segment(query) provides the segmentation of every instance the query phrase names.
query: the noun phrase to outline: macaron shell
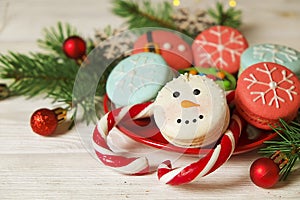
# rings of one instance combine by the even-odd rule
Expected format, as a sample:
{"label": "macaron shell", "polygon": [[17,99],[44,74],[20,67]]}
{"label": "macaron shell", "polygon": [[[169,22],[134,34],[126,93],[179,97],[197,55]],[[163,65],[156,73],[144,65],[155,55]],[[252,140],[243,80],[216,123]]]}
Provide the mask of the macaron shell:
{"label": "macaron shell", "polygon": [[113,69],[108,78],[106,86],[107,95],[114,104],[119,106],[123,106],[141,103],[148,101],[155,98],[159,90],[169,81],[176,75],[173,72],[168,66],[160,55],[148,52],[144,53],[133,55],[123,60]]}
{"label": "macaron shell", "polygon": [[238,80],[235,98],[236,106],[239,113],[251,124],[256,127],[269,130],[271,129],[269,125],[275,125],[278,123],[278,119],[281,118],[289,122],[296,117],[300,103],[300,84],[296,75],[291,71],[285,67],[275,63],[265,62],[255,64],[247,68],[240,76]]}
{"label": "macaron shell", "polygon": [[[165,139],[176,146],[185,147],[196,147],[205,146],[216,142],[223,132],[226,126],[228,126],[229,120],[228,108],[224,91],[214,82],[209,78],[196,75],[192,75],[184,74],[166,84],[160,91],[155,101],[154,118],[156,123]],[[182,107],[182,102],[187,100],[198,105],[194,107]],[[199,95],[194,95],[193,91],[195,88],[201,91]],[[175,92],[180,92],[180,96],[175,98],[171,95]],[[180,118],[180,122],[176,121]]]}
{"label": "macaron shell", "polygon": [[241,67],[239,73],[240,74],[241,74],[243,70],[252,65],[261,62],[272,62],[283,65],[292,71],[300,78],[300,52],[296,50],[286,46],[275,44],[258,44],[252,46],[248,48],[242,53],[241,58]]}
{"label": "macaron shell", "polygon": [[[151,31],[151,35],[153,40],[152,43],[156,45],[158,48],[159,53],[165,60],[169,66],[177,70],[186,68],[190,67],[193,62],[193,57],[192,50],[189,44],[177,35],[171,32],[160,30],[154,30],[156,31]],[[148,51],[146,47],[146,46],[149,42],[146,34],[141,35],[134,44],[133,54],[135,54],[143,52]]]}
{"label": "macaron shell", "polygon": [[195,39],[192,46],[194,61],[194,65],[198,66],[207,67],[216,67],[220,69],[223,69],[232,74],[237,73],[240,67],[240,57],[243,51],[248,47],[248,43],[245,37],[238,31],[230,27],[224,26],[214,26],[200,33]]}

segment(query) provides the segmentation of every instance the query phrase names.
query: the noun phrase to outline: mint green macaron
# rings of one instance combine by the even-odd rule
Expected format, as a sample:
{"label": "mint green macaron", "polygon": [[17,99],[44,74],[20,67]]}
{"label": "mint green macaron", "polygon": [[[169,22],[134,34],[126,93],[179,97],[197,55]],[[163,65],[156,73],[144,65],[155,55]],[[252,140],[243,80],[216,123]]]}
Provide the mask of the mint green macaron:
{"label": "mint green macaron", "polygon": [[155,98],[159,90],[168,82],[173,79],[176,75],[172,69],[168,66],[162,56],[158,54],[147,52],[136,54],[130,56],[126,58],[116,65],[108,77],[106,87],[106,91],[109,98],[117,107],[142,103],[151,100]]}
{"label": "mint green macaron", "polygon": [[286,46],[275,44],[269,44],[265,43],[267,44],[259,44],[251,46],[244,51],[241,56],[241,66],[239,71],[239,75],[241,74],[243,70],[254,64],[262,62],[273,62],[282,65],[286,67],[292,71],[300,78],[300,52],[292,48]]}

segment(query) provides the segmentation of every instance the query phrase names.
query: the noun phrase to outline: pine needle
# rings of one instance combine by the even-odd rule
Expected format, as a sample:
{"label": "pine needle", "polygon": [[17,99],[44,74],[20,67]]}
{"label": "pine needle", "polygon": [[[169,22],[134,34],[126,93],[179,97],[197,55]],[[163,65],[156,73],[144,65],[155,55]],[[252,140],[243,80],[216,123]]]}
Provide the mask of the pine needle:
{"label": "pine needle", "polygon": [[172,5],[168,2],[163,2],[165,3],[158,4],[154,7],[150,1],[143,1],[140,3],[135,2],[131,0],[113,0],[113,7],[112,12],[119,16],[127,19],[127,23],[129,26],[129,28],[155,27],[161,27],[170,29],[175,30],[179,29],[173,24],[172,19],[172,15],[173,9]]}
{"label": "pine needle", "polygon": [[271,156],[275,151],[279,151],[283,153],[284,153],[288,160],[288,163],[281,169],[280,173],[281,177],[280,180],[286,180],[288,176],[292,170],[293,167],[300,158],[300,132],[299,130],[300,124],[296,122],[292,122],[288,124],[288,123],[281,119],[279,119],[281,126],[274,127],[270,127],[280,136],[280,140],[266,141],[264,142],[267,146],[261,149],[260,149],[259,153],[262,153],[268,156]]}
{"label": "pine needle", "polygon": [[[43,38],[38,40],[38,45],[45,51],[42,53],[33,53],[33,52],[26,54],[10,52],[6,55],[0,55],[0,78],[13,80],[12,84],[9,85],[10,95],[23,95],[31,98],[41,94],[45,94],[45,98],[49,98],[53,99],[53,103],[58,102],[62,102],[66,105],[63,107],[74,110],[75,115],[79,105],[85,108],[84,119],[88,123],[92,120],[88,112],[96,106],[89,100],[83,99],[75,105],[72,105],[73,91],[73,87],[79,68],[78,64],[73,60],[65,56],[62,47],[65,40],[71,36],[78,35],[78,31],[69,24],[65,24],[58,22],[57,26],[43,29]],[[101,86],[99,83],[97,93],[102,95],[106,92],[103,81]],[[92,42],[87,43],[88,52],[92,50]],[[87,79],[95,78],[92,73]]]}
{"label": "pine needle", "polygon": [[217,25],[230,26],[228,27],[238,28],[242,24],[241,19],[242,12],[241,10],[237,10],[234,8],[230,7],[229,9],[225,10],[223,4],[219,2],[217,2],[216,7],[215,9],[212,8],[208,9],[208,13],[215,22]]}

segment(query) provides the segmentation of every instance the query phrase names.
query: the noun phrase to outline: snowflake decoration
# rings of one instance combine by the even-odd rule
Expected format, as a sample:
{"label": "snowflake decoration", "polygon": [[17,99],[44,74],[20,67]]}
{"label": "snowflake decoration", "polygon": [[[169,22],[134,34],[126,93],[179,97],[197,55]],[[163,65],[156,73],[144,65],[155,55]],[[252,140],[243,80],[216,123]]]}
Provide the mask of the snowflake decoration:
{"label": "snowflake decoration", "polygon": [[296,51],[290,48],[271,44],[266,44],[262,45],[259,45],[254,47],[253,50],[253,57],[262,60],[269,61],[277,63],[282,64],[295,61],[299,59]]}
{"label": "snowflake decoration", "polygon": [[129,92],[128,96],[133,93],[142,86],[147,84],[153,82],[153,78],[150,77],[155,77],[154,71],[153,70],[149,70],[147,73],[147,76],[143,77],[144,76],[138,76],[136,75],[137,73],[136,69],[134,69],[129,72],[124,72],[123,69],[119,69],[121,70],[117,72],[120,74],[123,74],[122,79],[118,82],[115,83],[116,87],[119,87],[119,92],[125,93],[125,94]]}
{"label": "snowflake decoration", "polygon": [[[130,94],[135,92],[133,91],[137,90],[140,86],[145,85],[147,85],[147,83],[154,83],[154,77],[156,76],[155,71],[150,69],[154,69],[158,66],[154,63],[156,63],[160,62],[153,58],[141,56],[137,55],[135,58],[131,57],[130,61],[132,64],[129,71],[128,66],[123,63],[122,63],[119,68],[115,68],[115,75],[118,77],[122,77],[119,82],[115,82],[115,87],[121,89],[118,91],[126,94],[126,93],[130,92]],[[142,66],[147,66],[148,71],[147,72],[144,76],[137,76],[137,70]]]}
{"label": "snowflake decoration", "polygon": [[214,24],[211,20],[209,20],[207,16],[207,12],[203,10],[198,10],[195,12],[191,12],[189,9],[183,8],[179,9],[178,10],[174,16],[172,16],[172,20],[173,19],[175,24],[179,27],[179,29],[183,31],[187,31],[192,34],[195,35],[199,34],[201,32]]}
{"label": "snowflake decoration", "polygon": [[[250,77],[251,78],[244,78],[244,81],[247,81],[251,83],[247,86],[247,89],[249,89],[254,85],[262,85],[270,87],[267,90],[263,91],[256,91],[250,92],[251,95],[255,95],[257,96],[253,99],[254,103],[260,99],[265,106],[266,102],[268,106],[272,106],[275,101],[275,103],[276,108],[279,108],[279,102],[285,102],[284,98],[279,96],[277,90],[280,90],[285,92],[288,96],[290,101],[293,101],[293,95],[297,95],[297,92],[294,91],[295,87],[293,84],[294,82],[290,79],[293,75],[291,72],[288,76],[286,70],[281,70],[282,78],[279,82],[274,81],[273,78],[272,73],[276,71],[277,69],[278,68],[274,67],[270,70],[265,62],[264,65],[265,69],[260,68],[256,68],[257,71],[268,75],[269,79],[269,82],[265,82],[258,80],[257,79],[251,72]],[[273,96],[268,103],[266,100],[265,96],[270,92],[273,93]],[[290,88],[285,88],[281,87],[281,84],[285,82],[289,82],[287,83],[291,84]]]}
{"label": "snowflake decoration", "polygon": [[133,42],[137,39],[136,35],[130,32],[124,31],[114,31],[111,36],[108,35],[104,33],[98,33],[98,39],[100,40],[98,44],[97,43],[97,48],[100,52],[100,55],[109,60],[112,59],[119,58],[117,57],[129,55],[133,47]]}
{"label": "snowflake decoration", "polygon": [[[217,36],[217,42],[209,41],[205,36],[201,35],[201,39],[196,40],[195,43],[200,45],[197,50],[200,51],[203,47],[204,46],[208,46],[213,47],[216,49],[214,51],[209,53],[210,54],[204,53],[199,54],[200,60],[200,66],[209,63],[213,66],[217,66],[223,69],[225,67],[229,67],[229,65],[226,61],[223,56],[223,52],[227,52],[231,55],[230,56],[232,62],[236,62],[236,57],[239,57],[244,49],[242,45],[244,44],[243,39],[242,41],[243,36],[235,32],[231,32],[228,40],[224,41],[222,37],[223,35],[228,33],[230,29],[219,30],[222,28],[219,26],[217,26],[217,30],[211,29],[209,30],[210,34]],[[241,45],[241,47],[239,48],[229,48],[230,43],[231,44],[236,44]],[[213,60],[211,58],[216,54],[218,54],[217,59]]]}

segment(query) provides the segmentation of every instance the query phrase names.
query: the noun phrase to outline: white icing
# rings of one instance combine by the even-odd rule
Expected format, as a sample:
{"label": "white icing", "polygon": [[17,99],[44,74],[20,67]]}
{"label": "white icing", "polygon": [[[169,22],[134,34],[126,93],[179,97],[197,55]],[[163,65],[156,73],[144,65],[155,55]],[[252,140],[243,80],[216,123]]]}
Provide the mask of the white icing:
{"label": "white icing", "polygon": [[[129,61],[133,64],[132,65],[130,70],[128,70],[128,66],[124,64],[114,70],[115,76],[120,77],[125,77],[114,83],[115,84],[115,88],[119,88],[120,91],[125,91],[130,94],[132,94],[141,86],[148,85],[146,84],[152,83],[156,83],[157,73],[158,70],[160,70],[160,65],[158,64],[151,64],[154,63],[159,63],[155,59],[150,57],[142,56],[137,55],[136,57],[132,57]],[[147,71],[147,76],[142,76],[141,71],[142,67],[143,68]]]}
{"label": "white icing", "polygon": [[181,44],[178,46],[178,51],[182,52],[186,50],[185,46]]}
{"label": "white icing", "polygon": [[169,43],[164,43],[163,46],[163,48],[167,50],[171,49],[171,44]]}
{"label": "white icing", "polygon": [[264,45],[259,45],[254,47],[253,50],[253,57],[258,59],[263,60],[266,58],[270,58],[272,62],[283,64],[287,62],[291,62],[296,61],[300,58],[297,57],[297,52],[294,50],[287,47],[274,45],[272,44],[262,44]]}
{"label": "white icing", "polygon": [[[250,92],[251,95],[255,95],[254,99],[252,100],[255,102],[261,99],[263,105],[267,104],[266,103],[270,106],[272,106],[274,101],[275,102],[275,106],[276,108],[280,108],[279,102],[283,102],[283,103],[287,100],[282,97],[279,96],[277,90],[279,90],[284,91],[287,95],[289,100],[293,102],[293,95],[297,95],[297,92],[294,91],[295,87],[292,80],[290,79],[293,75],[291,72],[288,76],[286,71],[284,70],[281,71],[282,77],[281,81],[276,82],[271,74],[279,69],[275,68],[277,67],[273,67],[270,71],[267,64],[265,62],[264,65],[263,65],[265,69],[260,68],[256,68],[256,71],[263,73],[267,75],[269,79],[264,82],[264,80],[257,80],[253,73],[249,74],[249,78],[245,78],[242,80],[247,81],[251,83],[247,86],[247,89],[250,89],[252,86],[257,85],[263,85],[268,87],[269,88],[264,91],[254,91]],[[265,97],[270,91],[273,95],[269,102],[267,102]],[[290,88],[285,88],[280,85],[285,82],[286,82],[290,84]]]}
{"label": "white icing", "polygon": [[[228,123],[227,115],[228,109],[224,92],[216,83],[207,78],[196,75],[190,75],[186,74],[180,76],[167,84],[160,91],[155,101],[154,112],[154,119],[163,136],[171,143],[178,146],[188,146],[197,147],[210,144],[216,141],[223,132],[224,127],[227,127]],[[194,144],[194,139],[198,139],[205,136],[204,141],[199,141]],[[196,89],[200,90],[200,93],[196,95],[192,92]],[[179,96],[173,96],[173,92],[180,92]]]}
{"label": "white icing", "polygon": [[[243,45],[244,43],[242,35],[239,34],[235,32],[231,32],[228,41],[223,41],[222,36],[227,33],[228,33],[229,29],[220,30],[221,26],[217,26],[217,30],[211,29],[209,31],[211,34],[216,36],[218,40],[216,42],[214,41],[209,41],[206,37],[202,35],[199,37],[202,37],[194,42],[203,46],[208,46],[213,47],[216,49],[208,54],[206,53],[202,53],[198,54],[199,58],[199,63],[198,63],[200,66],[204,64],[209,63],[213,66],[219,66],[220,68],[229,67],[229,66],[228,62],[224,59],[223,52],[227,52],[230,54],[232,63],[233,62],[235,62],[237,58],[242,54],[243,48],[230,48],[230,45],[234,44]],[[213,61],[212,62],[211,57],[216,54],[218,54],[218,58]],[[197,48],[199,52],[203,51],[201,46]]]}

